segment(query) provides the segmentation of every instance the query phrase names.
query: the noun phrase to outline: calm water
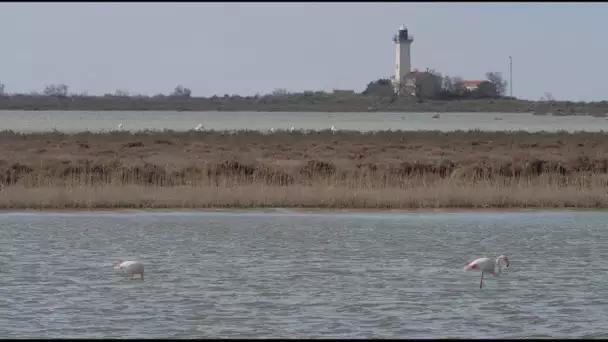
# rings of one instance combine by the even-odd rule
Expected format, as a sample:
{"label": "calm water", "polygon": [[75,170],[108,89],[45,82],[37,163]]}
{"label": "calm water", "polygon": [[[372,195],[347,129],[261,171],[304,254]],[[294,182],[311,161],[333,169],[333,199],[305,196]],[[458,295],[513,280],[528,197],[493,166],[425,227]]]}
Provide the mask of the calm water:
{"label": "calm water", "polygon": [[[186,338],[216,337],[229,338],[277,337],[298,338],[338,337],[342,338],[485,337],[519,338],[528,337],[608,337],[608,285],[605,242],[608,238],[608,213],[487,213],[369,214],[359,213],[307,214],[285,213],[142,213],[0,214],[0,336],[7,338],[79,337]],[[466,263],[486,253],[493,257],[507,251],[512,265],[499,277],[487,277],[483,291],[478,288],[479,273],[461,271]],[[146,281],[128,280],[112,267],[116,262],[133,258],[141,259],[146,265]]]}
{"label": "calm water", "polygon": [[26,132],[37,131],[50,131],[54,129],[65,132],[114,130],[120,122],[124,120],[124,129],[137,131],[147,129],[161,130],[166,129],[179,130],[191,130],[200,123],[207,129],[223,130],[242,129],[250,129],[266,131],[270,128],[281,129],[288,129],[293,125],[298,129],[328,129],[334,124],[338,129],[363,131],[392,129],[399,130],[440,130],[444,131],[478,129],[492,131],[510,130],[545,131],[565,130],[570,131],[608,131],[608,119],[588,116],[541,116],[523,113],[516,114],[480,113],[443,113],[439,119],[432,119],[433,113],[334,113],[276,112],[155,112],[151,111],[139,112],[83,112],[67,111],[63,112],[39,111],[0,111],[0,130],[10,130]]}

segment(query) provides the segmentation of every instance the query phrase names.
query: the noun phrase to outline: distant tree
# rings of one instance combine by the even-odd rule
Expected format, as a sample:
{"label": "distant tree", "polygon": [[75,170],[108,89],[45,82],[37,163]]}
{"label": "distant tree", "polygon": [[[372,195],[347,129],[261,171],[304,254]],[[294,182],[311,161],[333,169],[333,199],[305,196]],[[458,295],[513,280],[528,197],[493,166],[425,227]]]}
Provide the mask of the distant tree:
{"label": "distant tree", "polygon": [[457,95],[462,95],[466,90],[463,84],[463,79],[460,77],[457,76],[452,78],[453,86],[453,92]]}
{"label": "distant tree", "polygon": [[496,85],[493,83],[488,81],[484,81],[478,85],[475,95],[480,98],[490,98],[497,97],[498,93],[497,92]]}
{"label": "distant tree", "polygon": [[442,76],[438,81],[440,85],[438,94],[436,96],[437,99],[448,99],[453,97],[453,82],[451,77],[447,76]]}
{"label": "distant tree", "polygon": [[551,93],[547,92],[546,91],[543,97],[541,97],[541,101],[549,101],[547,102],[555,101],[555,99]]}
{"label": "distant tree", "polygon": [[392,96],[394,93],[394,89],[392,83],[390,79],[377,79],[379,80],[369,82],[365,89],[362,93],[364,95],[371,95],[385,97]]}
{"label": "distant tree", "polygon": [[432,68],[429,69],[427,68],[426,72],[436,77],[439,82],[440,86],[442,82],[443,81],[443,77],[441,73]]}
{"label": "distant tree", "polygon": [[427,69],[428,76],[431,76],[426,78],[430,84],[427,86],[429,94],[433,94],[433,96],[441,91],[443,87],[443,83],[444,79],[441,73],[437,71],[434,69]]}
{"label": "distant tree", "polygon": [[270,94],[273,96],[285,96],[291,94],[284,88],[277,88]]}
{"label": "distant tree", "polygon": [[173,93],[171,94],[172,96],[181,97],[187,97],[187,98],[191,97],[191,90],[188,88],[183,87],[182,85],[177,85]]}
{"label": "distant tree", "polygon": [[127,91],[121,90],[116,90],[114,94],[112,95],[119,97],[129,97],[130,95],[131,94]]}
{"label": "distant tree", "polygon": [[491,83],[496,87],[496,92],[498,96],[504,96],[506,91],[507,83],[507,82],[503,80],[502,74],[499,72],[487,72],[486,75],[487,80]]}
{"label": "distant tree", "polygon": [[441,87],[442,91],[449,93],[455,92],[454,91],[454,83],[453,78],[452,78],[449,76],[444,76],[442,80],[442,85]]}
{"label": "distant tree", "polygon": [[53,84],[48,86],[44,89],[43,93],[45,96],[66,97],[68,93],[68,86],[64,84],[59,84],[57,85]]}

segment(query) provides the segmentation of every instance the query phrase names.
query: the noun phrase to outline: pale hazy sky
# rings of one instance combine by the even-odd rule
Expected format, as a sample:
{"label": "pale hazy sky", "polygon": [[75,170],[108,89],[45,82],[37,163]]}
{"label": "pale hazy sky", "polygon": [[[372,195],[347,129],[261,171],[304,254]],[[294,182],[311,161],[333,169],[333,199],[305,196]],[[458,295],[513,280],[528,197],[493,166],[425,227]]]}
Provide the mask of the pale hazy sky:
{"label": "pale hazy sky", "polygon": [[191,88],[194,95],[233,94],[249,95],[285,88],[292,91],[346,89],[363,90],[368,81],[393,75],[395,62],[395,49],[392,37],[403,23],[415,38],[412,48],[412,68],[433,68],[445,74],[470,79],[483,79],[486,71],[501,71],[508,81],[509,54],[513,56],[513,90],[515,96],[536,100],[549,91],[556,99],[579,100],[608,100],[608,58],[608,3],[369,3],[0,3],[0,29],[2,33],[0,80],[9,92],[41,91],[47,84],[64,83],[74,92],[101,94],[119,89],[145,94],[170,93],[178,83]]}

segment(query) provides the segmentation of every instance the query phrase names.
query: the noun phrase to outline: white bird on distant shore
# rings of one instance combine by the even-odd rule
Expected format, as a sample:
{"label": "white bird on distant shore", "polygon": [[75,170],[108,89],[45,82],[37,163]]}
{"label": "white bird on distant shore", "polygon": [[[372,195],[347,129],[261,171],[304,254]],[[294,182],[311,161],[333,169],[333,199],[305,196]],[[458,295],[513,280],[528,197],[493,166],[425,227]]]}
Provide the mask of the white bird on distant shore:
{"label": "white bird on distant shore", "polygon": [[292,125],[291,129],[290,127],[290,132],[294,132],[295,130],[295,125]]}
{"label": "white bird on distant shore", "polygon": [[121,123],[117,126],[119,130],[122,130],[123,128],[123,120],[121,120]]}
{"label": "white bird on distant shore", "polygon": [[270,128],[269,131],[270,133],[274,133],[275,131],[275,129],[274,128]]}
{"label": "white bird on distant shore", "polygon": [[331,127],[331,132],[333,133],[337,132],[337,130],[333,124]]}
{"label": "white bird on distant shore", "polygon": [[138,261],[125,261],[123,262],[115,265],[115,269],[121,270],[133,279],[135,274],[139,274],[142,281],[144,278],[144,268],[143,264]]}
{"label": "white bird on distant shore", "polygon": [[203,125],[199,123],[195,128],[195,131],[202,131],[204,129]]}
{"label": "white bird on distant shore", "polygon": [[502,273],[501,262],[505,263],[507,268],[509,265],[509,261],[506,255],[503,254],[494,260],[486,257],[477,259],[473,261],[464,267],[464,271],[471,270],[481,271],[481,275],[480,288],[481,289],[483,285],[483,277],[484,273],[488,273],[498,277]]}

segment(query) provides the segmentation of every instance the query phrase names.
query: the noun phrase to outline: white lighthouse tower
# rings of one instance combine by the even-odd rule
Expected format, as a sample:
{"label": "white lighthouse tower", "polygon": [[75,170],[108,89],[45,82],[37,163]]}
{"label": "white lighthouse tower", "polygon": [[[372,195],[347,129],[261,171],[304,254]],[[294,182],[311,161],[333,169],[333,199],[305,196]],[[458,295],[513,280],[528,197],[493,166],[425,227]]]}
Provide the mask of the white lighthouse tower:
{"label": "white lighthouse tower", "polygon": [[410,48],[413,41],[413,37],[409,35],[407,28],[403,24],[393,39],[396,45],[396,69],[394,82],[395,90],[398,91],[401,85],[405,82],[405,78],[411,71],[411,57]]}

